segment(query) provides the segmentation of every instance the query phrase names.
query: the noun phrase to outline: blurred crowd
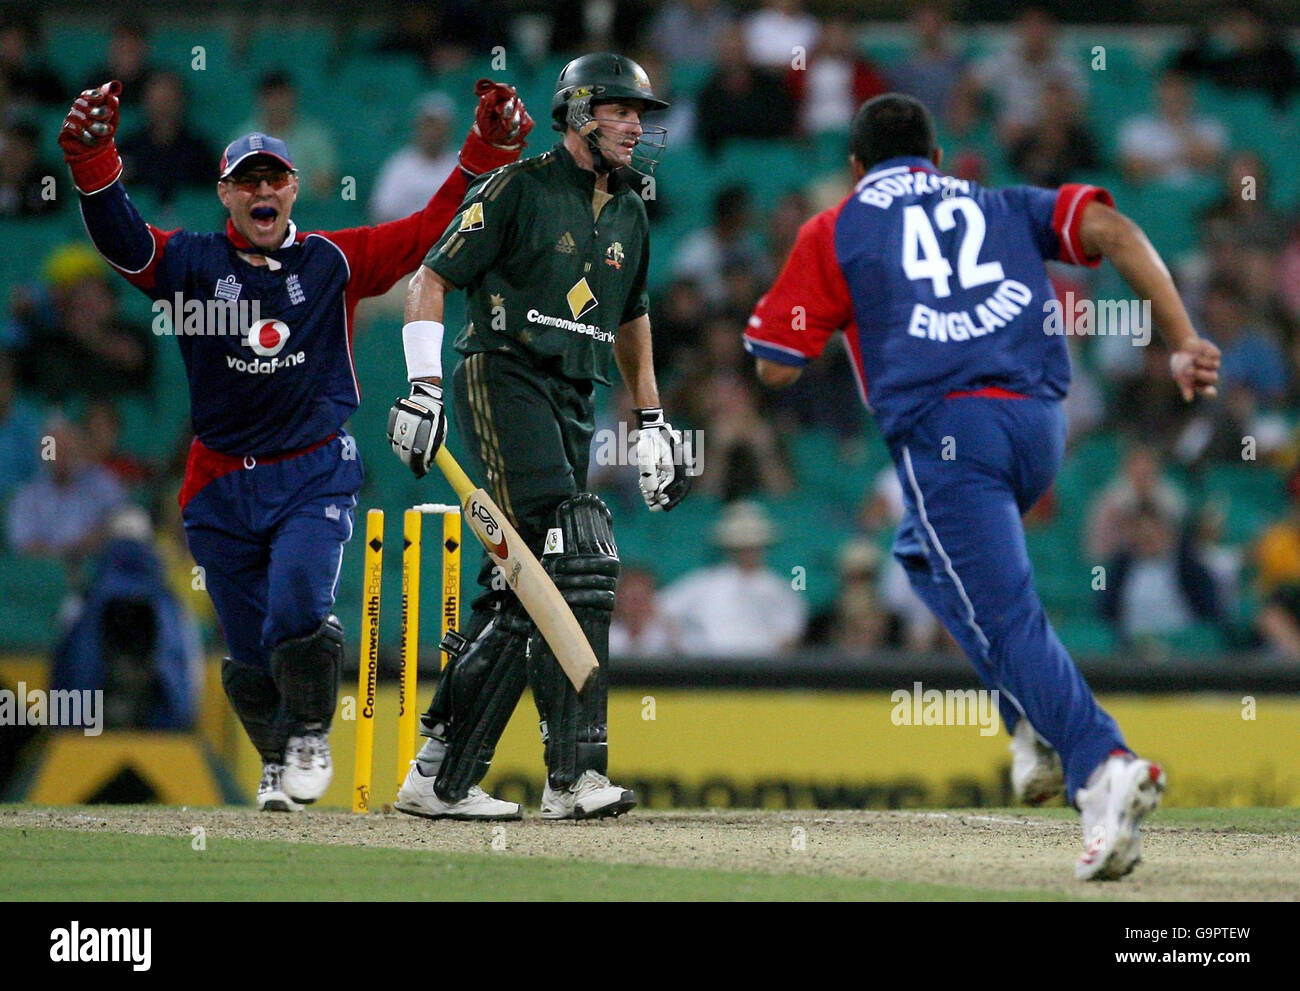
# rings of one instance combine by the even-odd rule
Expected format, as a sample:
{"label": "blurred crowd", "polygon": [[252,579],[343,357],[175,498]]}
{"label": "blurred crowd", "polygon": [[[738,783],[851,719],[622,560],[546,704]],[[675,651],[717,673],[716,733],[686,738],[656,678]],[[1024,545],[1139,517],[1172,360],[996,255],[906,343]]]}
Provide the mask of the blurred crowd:
{"label": "blurred crowd", "polygon": [[[1185,405],[1175,392],[1158,335],[1142,348],[1122,337],[1071,337],[1076,379],[1069,401],[1072,445],[1118,435],[1123,453],[1087,513],[1076,551],[1085,582],[1104,569],[1091,609],[1118,639],[1160,660],[1187,631],[1204,631],[1214,644],[1300,663],[1300,508],[1244,539],[1227,540],[1224,516],[1241,508],[1216,502],[1203,482],[1226,465],[1262,473],[1300,507],[1300,363],[1300,227],[1292,204],[1279,204],[1259,149],[1234,145],[1231,126],[1199,104],[1204,87],[1263,97],[1278,113],[1295,112],[1300,70],[1276,25],[1252,3],[1227,4],[1208,27],[1189,28],[1132,99],[1132,113],[1099,133],[1090,109],[1090,63],[1046,10],[1026,4],[990,53],[972,57],[970,36],[941,3],[909,3],[905,54],[886,65],[873,62],[861,45],[871,28],[844,15],[817,16],[801,0],[576,3],[532,14],[495,1],[401,4],[374,52],[419,59],[429,74],[428,92],[401,96],[392,112],[406,115],[408,140],[379,169],[364,198],[373,223],[404,215],[421,206],[454,167],[461,126],[437,76],[460,70],[503,41],[531,59],[609,47],[634,55],[669,101],[670,151],[695,148],[707,164],[736,142],[779,141],[806,148],[843,141],[855,106],[879,93],[900,89],[925,101],[941,124],[947,171],[976,180],[1007,179],[1040,185],[1097,180],[1125,190],[1185,191],[1216,183],[1220,193],[1196,220],[1194,241],[1168,258],[1198,328],[1224,351],[1219,402]],[[710,533],[713,564],[661,588],[653,571],[630,566],[621,585],[614,647],[628,653],[778,654],[798,647],[954,649],[887,552],[903,503],[892,470],[871,479],[836,563],[836,595],[817,613],[764,558],[781,535],[762,503],[800,490],[791,444],[809,430],[831,435],[848,459],[870,433],[844,349],[834,343],[792,389],[776,394],[760,389],[740,340],[753,305],[782,265],[802,222],[848,193],[847,169],[792,177],[790,192],[759,202],[749,182],[723,182],[694,230],[672,243],[654,243],[656,266],[666,277],[652,302],[657,370],[674,422],[703,433],[709,463],[696,491],[723,504]],[[136,400],[179,409],[157,391],[157,350],[169,343],[122,315],[123,286],[84,244],[30,262],[35,278],[12,285],[0,331],[0,482],[10,554],[56,558],[82,590],[125,505],[149,509],[152,546],[185,608],[207,616],[207,598],[193,584],[172,506],[184,448],[147,460],[118,448],[124,413]],[[120,20],[99,67],[85,79],[60,79],[43,57],[39,21],[10,16],[0,21],[0,216],[16,222],[55,210],[46,177],[65,178],[37,124],[86,85],[117,77],[142,94],[137,127],[119,136],[127,181],[165,204],[181,191],[210,189],[217,154],[183,74],[156,64],[143,21]],[[281,135],[293,150],[308,200],[336,190],[347,156],[327,120],[314,117],[289,63],[261,73],[244,127]],[[638,504],[633,473],[595,467],[592,483],[616,505]],[[1085,299],[1097,289],[1096,275],[1061,266],[1057,290]],[[630,418],[630,398],[615,389],[603,427]],[[1050,526],[1060,512],[1052,492],[1031,516],[1032,525]],[[672,214],[669,202],[649,204],[655,221]],[[542,125],[532,151],[548,144]]]}

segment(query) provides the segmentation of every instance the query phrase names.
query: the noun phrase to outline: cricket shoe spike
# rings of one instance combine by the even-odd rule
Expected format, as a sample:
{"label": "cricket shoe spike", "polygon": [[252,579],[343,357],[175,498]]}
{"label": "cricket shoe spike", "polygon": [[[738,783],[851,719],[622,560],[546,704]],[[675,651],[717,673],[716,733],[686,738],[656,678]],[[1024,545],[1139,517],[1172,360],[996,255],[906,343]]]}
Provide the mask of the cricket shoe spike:
{"label": "cricket shoe spike", "polygon": [[286,793],[299,803],[309,804],[320,798],[326,791],[332,778],[332,759],[327,734],[318,730],[308,730],[299,735],[289,737],[285,749],[285,765],[282,779]]}
{"label": "cricket shoe spike", "polygon": [[556,790],[547,782],[544,792],[541,812],[542,818],[559,820],[615,817],[629,811],[636,806],[637,800],[634,792],[611,783],[608,778],[594,770],[586,770],[570,789]]}
{"label": "cricket shoe spike", "polygon": [[303,806],[291,799],[284,789],[282,779],[284,767],[281,763],[263,763],[262,775],[257,792],[257,803],[259,811],[284,812],[302,812]]}
{"label": "cricket shoe spike", "polygon": [[1090,777],[1089,784],[1077,792],[1077,804],[1081,815],[1085,847],[1076,862],[1075,873],[1078,880],[1111,880],[1121,878],[1130,872],[1140,859],[1140,843],[1139,828],[1141,821],[1158,807],[1166,782],[1165,773],[1159,765],[1118,751],[1111,755]]}
{"label": "cricket shoe spike", "polygon": [[1064,778],[1062,766],[1059,756],[1055,750],[1039,738],[1028,720],[1022,717],[1017,724],[1010,743],[1012,755],[1011,780],[1013,796],[1017,803],[1035,806],[1059,795],[1064,791]]}
{"label": "cricket shoe spike", "polygon": [[407,814],[435,820],[446,819],[472,821],[510,821],[523,819],[519,804],[495,799],[477,785],[470,787],[465,798],[453,803],[439,798],[434,789],[436,777],[421,774],[417,761],[412,761],[406,778],[398,793],[393,809]]}

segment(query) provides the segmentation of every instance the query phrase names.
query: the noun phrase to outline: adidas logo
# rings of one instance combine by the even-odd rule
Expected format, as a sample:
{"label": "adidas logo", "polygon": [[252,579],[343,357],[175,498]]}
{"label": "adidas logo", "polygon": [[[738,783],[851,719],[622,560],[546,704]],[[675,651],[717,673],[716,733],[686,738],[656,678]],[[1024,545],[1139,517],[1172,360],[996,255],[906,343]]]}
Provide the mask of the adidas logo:
{"label": "adidas logo", "polygon": [[576,244],[570,232],[566,231],[556,242],[555,249],[559,253],[572,255],[576,253]]}

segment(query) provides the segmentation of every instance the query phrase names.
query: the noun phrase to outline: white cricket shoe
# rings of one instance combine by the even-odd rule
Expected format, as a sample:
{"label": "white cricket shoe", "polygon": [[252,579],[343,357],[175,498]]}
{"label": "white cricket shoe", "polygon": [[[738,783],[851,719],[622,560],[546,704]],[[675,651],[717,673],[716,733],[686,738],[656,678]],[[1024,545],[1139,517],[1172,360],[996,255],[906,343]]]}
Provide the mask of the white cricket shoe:
{"label": "white cricket shoe", "polygon": [[257,803],[259,811],[288,812],[298,812],[304,808],[288,796],[283,787],[282,778],[284,767],[281,763],[263,763],[262,775],[257,792]]}
{"label": "white cricket shoe", "polygon": [[546,819],[582,819],[615,817],[634,808],[637,802],[634,792],[613,784],[607,777],[593,770],[587,770],[569,789],[561,791],[552,788],[548,779],[543,796],[541,816]]}
{"label": "white cricket shoe", "polygon": [[283,782],[285,790],[296,802],[309,804],[320,798],[326,791],[332,778],[332,759],[327,734],[317,731],[308,731],[299,736],[290,737],[286,743]]}
{"label": "white cricket shoe", "polygon": [[1140,860],[1140,839],[1138,829],[1142,819],[1158,807],[1166,782],[1165,773],[1159,765],[1124,753],[1111,755],[1092,775],[1088,785],[1078,791],[1077,802],[1081,815],[1085,844],[1084,850],[1076,862],[1075,873],[1078,880],[1113,880],[1127,875]]}
{"label": "white cricket shoe", "polygon": [[1011,738],[1010,749],[1012,753],[1011,782],[1014,800],[1019,804],[1038,805],[1064,792],[1064,775],[1059,755],[1052,747],[1040,739],[1027,719],[1021,717]]}
{"label": "white cricket shoe", "polygon": [[471,787],[465,798],[457,802],[446,802],[437,795],[434,789],[435,777],[421,774],[416,761],[412,761],[406,778],[393,805],[394,809],[412,815],[435,820],[444,819],[475,821],[502,821],[523,819],[520,804],[495,799],[478,786]]}

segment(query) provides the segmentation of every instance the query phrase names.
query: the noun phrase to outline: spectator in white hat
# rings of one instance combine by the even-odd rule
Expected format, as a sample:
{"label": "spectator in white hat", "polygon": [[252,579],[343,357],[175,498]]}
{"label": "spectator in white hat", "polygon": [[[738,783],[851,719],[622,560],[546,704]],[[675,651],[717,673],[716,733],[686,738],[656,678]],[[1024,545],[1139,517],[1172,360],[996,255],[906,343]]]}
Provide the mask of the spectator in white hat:
{"label": "spectator in white hat", "polygon": [[457,166],[457,151],[450,143],[450,130],[454,109],[451,99],[441,92],[431,92],[419,100],[415,107],[411,142],[392,155],[383,165],[369,204],[370,219],[375,224],[407,216],[421,208]]}
{"label": "spectator in white hat", "polygon": [[794,590],[790,579],[765,566],[765,553],[777,540],[777,533],[766,511],[756,503],[740,501],[728,505],[713,532],[713,543],[726,553],[726,561],[687,574],[664,590],[659,601],[664,614],[676,621],[682,632],[684,652],[695,655],[772,657],[788,652],[802,640],[808,617],[807,605],[802,595]]}

